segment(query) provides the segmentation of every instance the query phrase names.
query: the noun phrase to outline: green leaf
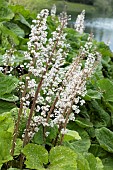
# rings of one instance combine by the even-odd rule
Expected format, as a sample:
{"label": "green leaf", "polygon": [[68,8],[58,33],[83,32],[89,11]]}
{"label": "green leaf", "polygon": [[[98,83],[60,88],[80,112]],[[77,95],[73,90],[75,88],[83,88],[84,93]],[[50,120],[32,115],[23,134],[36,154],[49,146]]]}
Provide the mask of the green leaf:
{"label": "green leaf", "polygon": [[89,153],[85,153],[84,156],[88,162],[89,164],[90,169],[92,170],[96,170],[96,158],[92,155],[94,154]]}
{"label": "green leaf", "polygon": [[80,140],[82,138],[78,135],[80,134],[76,131],[71,130],[67,129],[67,132],[64,136],[64,141],[76,140]]}
{"label": "green leaf", "polygon": [[23,153],[26,157],[26,162],[25,160],[26,167],[32,169],[43,170],[44,168],[43,169],[43,164],[47,164],[48,162],[48,153],[43,146],[38,145],[31,143],[28,144],[24,147],[22,151]]}
{"label": "green leaf", "polygon": [[104,170],[104,166],[100,158],[96,157],[97,163],[96,168],[97,166],[97,170]]}
{"label": "green leaf", "polygon": [[[76,141],[64,142],[64,145],[69,147],[74,150],[77,154],[78,151],[79,153],[88,152],[89,147],[90,149],[90,144],[91,144],[89,136],[85,130],[75,124],[75,121],[73,124],[74,124],[73,128],[70,129],[76,130],[79,134],[81,138],[81,140]],[[72,124],[72,122],[70,123]]]}
{"label": "green leaf", "polygon": [[26,9],[24,6],[20,5],[13,5],[9,7],[11,8],[10,9],[16,14],[16,13],[20,13],[22,16],[28,20],[30,20],[32,23],[32,19],[35,18],[36,18],[36,14],[31,13],[31,11]]}
{"label": "green leaf", "polygon": [[94,127],[98,127],[97,128],[105,126],[109,126],[110,124],[110,120],[111,122],[110,118],[111,120],[109,113],[106,111],[105,111],[103,107],[105,106],[101,104],[95,100],[92,100],[90,103],[90,108],[92,112],[92,120]]}
{"label": "green leaf", "polygon": [[8,132],[4,131],[1,131],[0,134],[0,164],[7,162],[13,159],[10,153],[11,145],[12,138],[12,134]]}
{"label": "green leaf", "polygon": [[82,154],[78,153],[76,154],[78,154],[77,161],[77,166],[78,170],[91,170],[89,166],[89,162],[88,164],[87,158],[86,160],[85,158]]}
{"label": "green leaf", "polygon": [[0,114],[6,112],[7,112],[16,107],[17,106],[13,103],[6,101],[0,100]]}
{"label": "green leaf", "polygon": [[0,29],[2,33],[3,34],[7,37],[9,37],[7,38],[11,40],[9,41],[12,41],[13,44],[18,45],[19,45],[19,41],[17,35],[12,31],[6,27],[2,24],[0,25]]}
{"label": "green leaf", "polygon": [[95,131],[96,137],[101,147],[107,151],[111,153],[113,153],[113,132],[108,129],[104,127],[103,127],[99,129],[96,129],[96,133]]}
{"label": "green leaf", "polygon": [[18,97],[12,94],[5,94],[1,96],[0,94],[0,99],[11,102],[14,102],[18,100]]}
{"label": "green leaf", "polygon": [[16,77],[12,76],[8,76],[1,73],[0,74],[0,94],[1,96],[5,94],[11,93],[17,86],[19,81],[18,80]]}
{"label": "green leaf", "polygon": [[[1,6],[0,4],[0,22],[3,21],[7,21],[13,18],[14,16],[14,14],[11,9],[6,6]],[[0,2],[1,4],[1,0]]]}
{"label": "green leaf", "polygon": [[83,128],[88,128],[93,127],[93,125],[88,119],[79,117],[80,118],[78,118],[75,120],[76,124]]}
{"label": "green leaf", "polygon": [[4,6],[7,7],[8,5],[7,1],[5,0],[0,0],[1,4],[0,2],[0,7]]}
{"label": "green leaf", "polygon": [[84,153],[84,156],[86,160],[87,160],[89,164],[90,170],[103,170],[103,165],[100,159],[99,158],[95,158],[93,154],[89,153]]}
{"label": "green leaf", "polygon": [[108,153],[107,151],[106,151],[102,148],[101,148],[99,144],[91,144],[89,151],[91,153],[96,157],[106,157]]}
{"label": "green leaf", "polygon": [[7,112],[0,115],[0,131],[4,131],[7,132],[5,131],[12,133],[13,135],[14,128],[14,124],[13,119],[10,112]]}
{"label": "green leaf", "polygon": [[77,161],[76,163],[77,156],[75,152],[72,152],[74,151],[66,147],[62,146],[55,146],[57,147],[53,147],[50,151],[49,158],[50,164],[48,168],[48,169],[53,170],[77,170]]}
{"label": "green leaf", "polygon": [[23,144],[23,141],[22,140],[18,138],[16,141],[16,145],[14,153],[14,155],[19,155],[20,154],[23,147],[22,148]]}
{"label": "green leaf", "polygon": [[102,160],[104,166],[104,170],[113,170],[113,157],[111,156],[112,157],[109,156],[103,159]]}
{"label": "green leaf", "polygon": [[104,99],[105,101],[109,101],[113,102],[113,82],[112,82],[108,79],[102,79],[97,82],[98,86],[101,90],[101,91],[103,94]]}
{"label": "green leaf", "polygon": [[18,14],[15,15],[15,21],[19,21],[23,24],[30,28],[31,28],[31,26],[22,15],[18,13]]}
{"label": "green leaf", "polygon": [[5,26],[13,32],[18,36],[23,37],[25,36],[24,30],[20,28],[17,24],[9,22],[8,22],[4,24],[6,25]]}
{"label": "green leaf", "polygon": [[87,93],[85,97],[83,98],[88,101],[89,101],[93,99],[101,99],[102,95],[101,93],[95,90],[90,89],[86,91],[88,92]]}
{"label": "green leaf", "polygon": [[43,129],[44,128],[40,127],[39,131],[35,133],[34,137],[33,138],[33,142],[37,144],[43,144],[44,143],[43,138]]}

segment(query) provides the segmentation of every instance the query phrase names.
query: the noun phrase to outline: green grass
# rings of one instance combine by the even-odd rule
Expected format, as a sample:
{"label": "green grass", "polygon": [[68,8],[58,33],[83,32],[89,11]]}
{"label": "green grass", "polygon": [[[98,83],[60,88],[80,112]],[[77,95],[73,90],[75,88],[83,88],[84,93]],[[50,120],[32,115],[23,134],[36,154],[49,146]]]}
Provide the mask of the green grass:
{"label": "green grass", "polygon": [[52,5],[55,4],[56,4],[57,8],[57,11],[58,13],[62,11],[63,10],[65,5],[67,6],[67,10],[68,14],[72,14],[70,15],[74,16],[79,13],[84,9],[85,9],[86,13],[86,15],[93,15],[95,11],[95,8],[92,6],[83,4],[75,3],[68,2],[59,0],[13,0],[11,1],[15,4],[19,4],[24,6],[34,12],[40,12],[40,10],[44,8],[51,9]]}

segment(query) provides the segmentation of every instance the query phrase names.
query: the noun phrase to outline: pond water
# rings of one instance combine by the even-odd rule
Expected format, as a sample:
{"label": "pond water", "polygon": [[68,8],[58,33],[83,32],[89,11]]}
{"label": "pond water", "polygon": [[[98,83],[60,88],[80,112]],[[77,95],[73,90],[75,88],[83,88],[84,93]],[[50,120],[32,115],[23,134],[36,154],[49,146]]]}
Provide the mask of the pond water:
{"label": "pond water", "polygon": [[92,33],[94,34],[94,38],[98,41],[104,41],[107,45],[108,43],[110,48],[113,52],[113,19],[111,18],[91,18],[93,19],[89,19],[85,20],[85,32],[88,33]]}

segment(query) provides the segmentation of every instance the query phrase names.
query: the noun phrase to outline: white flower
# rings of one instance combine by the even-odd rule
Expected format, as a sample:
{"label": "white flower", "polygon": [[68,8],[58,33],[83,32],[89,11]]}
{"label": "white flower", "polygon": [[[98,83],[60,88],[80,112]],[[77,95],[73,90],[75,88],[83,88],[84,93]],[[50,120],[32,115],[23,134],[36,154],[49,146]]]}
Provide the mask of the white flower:
{"label": "white flower", "polygon": [[37,86],[35,79],[32,79],[28,81],[28,87],[29,89],[34,88]]}
{"label": "white flower", "polygon": [[76,110],[78,106],[74,105],[72,107],[73,110]]}
{"label": "white flower", "polygon": [[38,126],[37,128],[36,126],[34,129],[35,132],[38,132],[39,130]]}
{"label": "white flower", "polygon": [[64,129],[61,130],[61,134],[64,135],[67,133],[67,129],[62,128]]}
{"label": "white flower", "polygon": [[75,117],[74,113],[71,113],[69,116],[69,120],[75,121]]}
{"label": "white flower", "polygon": [[50,133],[51,132],[46,132],[45,135],[47,138],[48,136]]}
{"label": "white flower", "polygon": [[85,102],[86,101],[82,99],[81,101],[80,99],[80,105],[82,106]]}
{"label": "white flower", "polygon": [[40,106],[38,104],[36,107],[36,112],[39,112],[40,110]]}
{"label": "white flower", "polygon": [[55,3],[52,7],[51,11],[51,15],[53,18],[56,14],[56,6]]}
{"label": "white flower", "polygon": [[0,67],[0,72],[2,72],[4,70],[3,67]]}
{"label": "white flower", "polygon": [[75,30],[79,32],[81,35],[84,31],[84,20],[85,14],[85,10],[83,10],[80,15],[79,14],[74,25]]}

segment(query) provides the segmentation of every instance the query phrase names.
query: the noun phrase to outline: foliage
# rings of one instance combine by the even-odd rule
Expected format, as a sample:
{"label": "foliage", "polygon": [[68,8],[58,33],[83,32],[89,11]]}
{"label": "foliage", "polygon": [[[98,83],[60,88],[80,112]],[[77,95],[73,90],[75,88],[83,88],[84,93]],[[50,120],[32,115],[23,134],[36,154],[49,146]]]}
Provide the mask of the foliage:
{"label": "foliage", "polygon": [[[55,170],[56,168],[60,170],[67,170],[67,168],[69,169],[76,170],[77,168],[76,157],[77,159],[76,153],[71,150],[71,149],[61,146],[56,147],[52,148],[49,154],[43,146],[39,146],[34,144],[29,144],[25,146],[22,152],[25,154],[27,159],[25,163],[27,166],[27,168],[30,168],[40,170],[48,169]],[[71,165],[70,163],[71,161]]]}
{"label": "foliage", "polygon": [[[104,170],[113,169],[113,143],[112,145],[113,137],[113,105],[112,107],[113,99],[113,55],[107,46],[103,43],[99,43],[93,40],[93,44],[102,55],[102,61],[98,67],[92,78],[87,80],[87,94],[82,98],[85,100],[85,104],[79,107],[81,111],[79,114],[75,114],[75,121],[70,121],[67,127],[67,134],[64,135],[64,139],[61,146],[54,146],[55,142],[54,140],[57,135],[59,130],[57,126],[51,128],[47,127],[47,129],[50,133],[44,142],[43,130],[44,131],[43,127],[37,132],[32,140],[23,148],[22,134],[26,124],[29,112],[29,109],[25,116],[23,112],[22,114],[21,121],[18,132],[18,138],[16,142],[14,155],[11,156],[10,150],[11,152],[14,127],[15,121],[17,124],[18,114],[18,108],[20,105],[19,98],[21,98],[21,94],[18,90],[18,82],[21,80],[25,81],[25,77],[28,76],[28,70],[24,67],[19,67],[27,62],[24,57],[24,53],[27,49],[27,44],[29,35],[31,28],[31,21],[36,15],[32,14],[27,10],[20,6],[8,6],[7,2],[1,1],[0,7],[5,9],[0,11],[0,49],[0,66],[7,70],[12,66],[10,62],[6,68],[3,61],[5,52],[13,47],[15,49],[14,54],[15,57],[13,65],[15,70],[11,71],[13,77],[5,72],[0,73],[0,149],[1,153],[0,158],[0,166],[1,170],[5,169],[16,170],[21,168],[26,169],[35,169],[40,170],[49,169],[53,170],[57,169],[62,170]],[[80,34],[71,28],[65,28],[64,30],[67,34],[66,38],[71,50],[66,58],[65,63],[63,67],[69,66],[79,53],[79,49],[87,42],[88,34]],[[48,36],[51,37],[51,32],[55,30],[58,24],[57,16],[53,21],[49,16],[48,21]],[[23,164],[20,165],[19,161],[23,159]]]}
{"label": "foliage", "polygon": [[111,14],[112,12],[112,7],[111,6],[113,2],[110,0],[107,1],[103,0],[103,2],[102,2],[99,0],[95,0],[94,3],[94,4],[97,8],[98,11],[101,10],[103,14]]}
{"label": "foliage", "polygon": [[91,6],[93,5],[88,5],[84,4],[71,2],[62,0],[47,0],[49,1],[43,0],[34,0],[36,1],[30,0],[11,0],[11,3],[14,4],[18,4],[23,5],[27,8],[31,10],[31,11],[40,12],[40,10],[44,8],[51,9],[54,3],[56,5],[57,9],[57,13],[63,12],[62,11],[65,7],[66,4],[67,9],[66,9],[68,14],[71,14],[74,20],[75,20],[75,15],[79,13],[83,10],[85,10],[87,15],[93,15],[93,14],[95,11],[95,7]]}

